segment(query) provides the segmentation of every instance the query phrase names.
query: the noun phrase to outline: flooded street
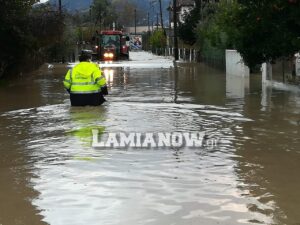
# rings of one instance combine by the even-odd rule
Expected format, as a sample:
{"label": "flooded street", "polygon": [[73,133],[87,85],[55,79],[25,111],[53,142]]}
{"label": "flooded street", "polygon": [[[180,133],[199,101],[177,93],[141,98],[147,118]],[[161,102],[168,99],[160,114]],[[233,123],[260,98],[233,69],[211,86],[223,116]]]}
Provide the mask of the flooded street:
{"label": "flooded street", "polygon": [[[295,225],[300,224],[300,147],[300,91],[279,90],[271,87],[262,87],[260,75],[254,75],[249,78],[226,77],[224,72],[202,64],[178,63],[176,69],[172,60],[141,52],[131,53],[131,61],[100,65],[107,78],[110,93],[105,104],[99,107],[72,108],[62,82],[67,69],[66,65],[54,65],[53,70],[43,66],[40,70],[7,83],[0,87],[0,191],[0,225],[34,225],[38,224],[65,225],[99,224],[104,225],[157,225],[228,224],[282,224]],[[208,137],[218,137],[218,146],[205,146],[193,149],[187,147],[142,149],[100,149],[91,147],[92,131],[95,128],[108,132],[138,132],[142,133],[173,132],[191,132],[204,131]]]}

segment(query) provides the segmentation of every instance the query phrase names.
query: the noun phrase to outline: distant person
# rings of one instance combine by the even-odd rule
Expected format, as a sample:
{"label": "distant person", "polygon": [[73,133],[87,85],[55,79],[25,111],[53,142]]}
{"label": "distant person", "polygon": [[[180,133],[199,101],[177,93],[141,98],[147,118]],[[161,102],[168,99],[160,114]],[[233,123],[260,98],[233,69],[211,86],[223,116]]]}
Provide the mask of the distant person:
{"label": "distant person", "polygon": [[72,106],[98,106],[104,103],[105,101],[104,95],[108,95],[108,92],[106,84],[106,80],[101,71],[99,67],[95,64],[90,62],[91,58],[91,54],[83,51],[79,58],[80,62],[73,68],[68,71],[65,77],[64,86],[70,94],[70,100]]}
{"label": "distant person", "polygon": [[136,36],[134,43],[135,46],[141,46],[142,43],[141,42],[139,38],[137,37]]}

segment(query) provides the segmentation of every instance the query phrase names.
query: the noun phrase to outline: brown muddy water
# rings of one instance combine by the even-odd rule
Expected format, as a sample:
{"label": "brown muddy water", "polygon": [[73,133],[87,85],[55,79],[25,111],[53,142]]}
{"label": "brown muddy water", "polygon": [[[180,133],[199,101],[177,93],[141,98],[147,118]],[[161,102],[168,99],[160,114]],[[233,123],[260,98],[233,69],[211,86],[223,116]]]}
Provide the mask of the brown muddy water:
{"label": "brown muddy water", "polygon": [[[53,69],[44,66],[38,71],[11,81],[0,87],[0,225],[35,225],[40,224],[63,225],[133,225],[252,224],[300,224],[300,92],[260,86],[260,76],[254,75],[248,78],[226,77],[223,72],[201,64],[179,63],[176,70],[170,60],[153,56],[146,53],[133,53],[131,62],[105,65],[111,93],[103,107],[71,108],[62,84],[63,77],[67,69],[65,65],[54,65]],[[100,149],[91,147],[91,128],[100,128],[106,132],[186,132],[205,131],[207,135],[220,138],[217,146],[192,149],[185,147],[177,148],[133,149]]]}

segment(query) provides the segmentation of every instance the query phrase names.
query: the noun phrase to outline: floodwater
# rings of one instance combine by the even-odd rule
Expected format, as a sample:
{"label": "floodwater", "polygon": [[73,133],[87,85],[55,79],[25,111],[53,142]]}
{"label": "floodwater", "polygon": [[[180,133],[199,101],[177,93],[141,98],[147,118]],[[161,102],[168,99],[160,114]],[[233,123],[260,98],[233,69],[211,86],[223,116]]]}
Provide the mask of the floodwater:
{"label": "floodwater", "polygon": [[[62,86],[62,80],[67,69],[65,65],[56,65],[52,68],[43,67],[34,73],[9,81],[0,87],[0,225],[35,225],[39,224],[66,225],[98,224],[105,225],[133,225],[254,224],[300,224],[300,91],[281,90],[260,84],[260,76],[254,75],[249,78],[227,77],[224,72],[202,64],[178,63],[175,69],[172,60],[143,53],[131,53],[131,61],[119,63],[102,65],[108,80],[110,93],[104,106],[100,107],[71,108],[68,97]],[[92,148],[91,143],[91,131],[95,127],[105,132],[152,132],[190,132],[205,131],[208,138],[218,138],[217,145],[194,148],[182,147],[143,149]]]}

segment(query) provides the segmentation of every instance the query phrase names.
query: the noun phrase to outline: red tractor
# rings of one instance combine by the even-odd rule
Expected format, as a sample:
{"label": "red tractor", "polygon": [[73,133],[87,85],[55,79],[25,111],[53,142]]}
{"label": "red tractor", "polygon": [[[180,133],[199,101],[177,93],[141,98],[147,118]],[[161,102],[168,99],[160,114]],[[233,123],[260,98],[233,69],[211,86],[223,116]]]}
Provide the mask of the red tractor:
{"label": "red tractor", "polygon": [[96,45],[94,51],[93,50],[94,54],[98,60],[104,61],[108,61],[123,60],[121,59],[128,60],[129,58],[129,40],[130,40],[128,36],[124,35],[122,31],[106,30],[108,31],[102,31],[99,35],[98,33],[95,39],[96,41]]}

